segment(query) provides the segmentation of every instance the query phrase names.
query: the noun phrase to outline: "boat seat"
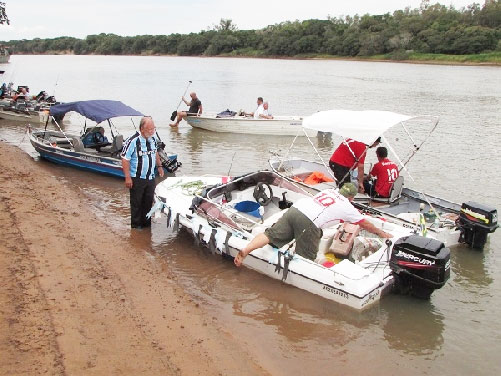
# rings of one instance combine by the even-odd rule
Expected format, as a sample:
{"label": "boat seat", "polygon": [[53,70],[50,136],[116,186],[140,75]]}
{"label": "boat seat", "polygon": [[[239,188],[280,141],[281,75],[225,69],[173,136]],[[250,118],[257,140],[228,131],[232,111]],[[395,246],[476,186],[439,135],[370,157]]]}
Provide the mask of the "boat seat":
{"label": "boat seat", "polygon": [[75,152],[84,152],[84,146],[81,140],[77,137],[73,137],[71,140],[73,145],[73,148]]}
{"label": "boat seat", "polygon": [[399,176],[394,182],[390,191],[390,196],[387,198],[377,198],[379,197],[372,198],[372,201],[376,202],[385,203],[391,204],[397,201],[401,196],[403,188],[404,182],[404,178],[403,176]]}
{"label": "boat seat", "polygon": [[104,147],[100,149],[101,152],[105,152],[109,153],[113,156],[114,154],[118,154],[122,151],[123,145],[123,136],[122,134],[118,134],[113,138],[111,146],[108,147]]}

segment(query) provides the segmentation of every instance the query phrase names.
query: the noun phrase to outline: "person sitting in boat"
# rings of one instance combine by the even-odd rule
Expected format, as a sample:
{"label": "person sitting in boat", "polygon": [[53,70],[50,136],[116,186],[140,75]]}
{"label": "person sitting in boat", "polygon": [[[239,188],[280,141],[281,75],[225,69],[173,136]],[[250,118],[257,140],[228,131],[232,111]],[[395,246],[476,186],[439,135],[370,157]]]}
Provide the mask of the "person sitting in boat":
{"label": "person sitting in boat", "polygon": [[8,95],[7,92],[7,87],[6,83],[3,83],[1,87],[0,88],[0,98],[2,98],[2,99]]}
{"label": "person sitting in boat", "polygon": [[263,247],[269,243],[279,248],[294,240],[296,241],[296,253],[310,260],[315,260],[318,251],[318,247],[322,234],[322,228],[330,227],[342,221],[358,224],[362,228],[383,238],[391,238],[392,235],[376,227],[361,214],[351,203],[358,190],[353,183],[346,183],[339,190],[331,189],[324,190],[313,197],[304,198],[298,201],[272,226],[266,229],[264,233],[259,234],[245,247],[238,253],[234,260],[235,266],[240,266],[247,255],[255,249]]}
{"label": "person sitting in boat", "polygon": [[81,138],[83,143],[85,147],[95,147],[96,145],[103,146],[110,143],[105,135],[104,136],[105,131],[103,127],[96,126],[88,129]]}
{"label": "person sitting in boat", "polygon": [[29,93],[28,89],[25,87],[21,87],[17,94],[13,97],[14,102],[15,101],[22,100],[27,101],[31,98],[28,97],[30,96]]}
{"label": "person sitting in boat", "polygon": [[198,98],[196,92],[190,93],[191,101],[189,102],[182,96],[182,100],[185,104],[189,106],[188,111],[177,111],[177,117],[174,123],[168,124],[172,127],[177,127],[182,120],[189,116],[200,116],[202,113],[202,103]]}
{"label": "person sitting in boat", "polygon": [[360,193],[364,193],[364,187],[363,183],[364,175],[364,163],[367,150],[378,145],[381,139],[379,138],[370,146],[358,141],[348,138],[342,142],[334,152],[330,158],[329,165],[338,183],[339,187],[342,187],[345,183],[350,182],[350,172],[356,168],[358,169],[358,189]]}
{"label": "person sitting in boat", "polygon": [[[390,191],[394,181],[396,180],[399,175],[398,167],[395,163],[388,159],[388,150],[384,147],[378,147],[376,150],[376,154],[379,162],[375,164],[369,174],[367,179],[364,180],[364,188],[366,193],[373,197],[381,197],[386,198],[390,196]],[[375,178],[375,181],[371,178]]]}
{"label": "person sitting in boat", "polygon": [[264,102],[263,105],[263,113],[259,115],[259,118],[266,119],[273,119],[273,117],[269,112],[269,106],[268,102]]}
{"label": "person sitting in boat", "polygon": [[255,119],[259,119],[261,114],[263,114],[264,110],[263,102],[263,98],[262,97],[258,97],[257,100],[257,107],[255,111],[250,113],[244,113],[245,116],[250,116],[254,118]]}

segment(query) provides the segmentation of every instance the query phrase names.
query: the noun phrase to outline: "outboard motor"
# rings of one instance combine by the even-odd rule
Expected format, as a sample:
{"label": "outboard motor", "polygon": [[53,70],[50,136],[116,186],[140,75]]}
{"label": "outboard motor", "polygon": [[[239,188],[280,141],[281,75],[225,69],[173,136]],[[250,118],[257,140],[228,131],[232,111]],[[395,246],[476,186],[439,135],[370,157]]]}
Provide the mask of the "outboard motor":
{"label": "outboard motor", "polygon": [[495,231],[499,226],[497,222],[497,210],[475,202],[469,201],[461,205],[459,221],[459,225],[461,232],[459,242],[468,244],[470,247],[482,250],[487,240],[487,235]]}
{"label": "outboard motor", "polygon": [[450,250],[445,247],[443,243],[437,240],[416,235],[412,235],[398,239],[395,243],[390,260],[390,267],[395,274],[396,282],[396,287],[400,293],[407,293],[420,298],[428,299],[433,291],[442,287],[449,278],[450,274]]}

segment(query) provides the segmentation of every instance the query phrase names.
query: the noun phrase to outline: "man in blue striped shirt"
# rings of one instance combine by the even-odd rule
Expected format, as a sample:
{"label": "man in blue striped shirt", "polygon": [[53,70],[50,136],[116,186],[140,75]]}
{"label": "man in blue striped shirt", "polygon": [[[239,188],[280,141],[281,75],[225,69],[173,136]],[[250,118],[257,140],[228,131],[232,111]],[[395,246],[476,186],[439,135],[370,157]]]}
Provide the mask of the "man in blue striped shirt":
{"label": "man in blue striped shirt", "polygon": [[157,149],[157,139],[154,137],[156,129],[153,121],[151,117],[143,117],[140,122],[139,131],[125,141],[121,154],[122,160],[122,167],[125,177],[125,185],[130,191],[131,223],[131,227],[140,229],[151,226],[151,219],[147,219],[146,215],[151,209],[153,202],[155,187],[155,167],[157,167],[160,178],[164,176],[164,172]]}

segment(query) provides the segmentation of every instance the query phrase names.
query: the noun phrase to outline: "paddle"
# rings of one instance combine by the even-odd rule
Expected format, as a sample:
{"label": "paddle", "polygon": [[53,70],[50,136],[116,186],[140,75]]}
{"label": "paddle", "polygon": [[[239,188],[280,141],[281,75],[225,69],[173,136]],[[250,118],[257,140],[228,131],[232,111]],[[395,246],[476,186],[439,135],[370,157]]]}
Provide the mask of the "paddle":
{"label": "paddle", "polygon": [[[175,117],[176,119],[178,109],[182,102],[182,98],[178,105],[175,111],[172,112],[171,117],[171,121],[174,121]],[[192,82],[190,79],[182,97],[183,99],[188,89]]]}

